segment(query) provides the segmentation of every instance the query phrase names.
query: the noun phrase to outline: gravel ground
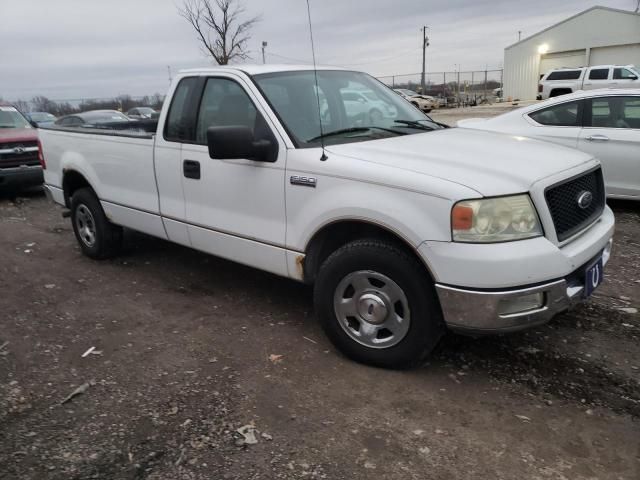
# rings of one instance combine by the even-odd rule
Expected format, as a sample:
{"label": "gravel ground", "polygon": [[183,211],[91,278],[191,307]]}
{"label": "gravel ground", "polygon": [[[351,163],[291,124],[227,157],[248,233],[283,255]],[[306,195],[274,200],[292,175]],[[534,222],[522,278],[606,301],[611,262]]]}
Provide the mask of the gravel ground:
{"label": "gravel ground", "polygon": [[[531,332],[477,339],[448,335],[424,367],[403,373],[370,368],[346,360],[326,341],[314,318],[310,289],[296,283],[133,232],[126,232],[126,249],[118,259],[97,262],[80,255],[68,220],[38,192],[13,199],[0,197],[0,479],[6,479],[400,479],[640,479],[640,314],[640,206],[632,203],[613,203],[618,223],[614,253],[604,283],[591,301]],[[82,392],[65,403],[60,403],[79,387]]]}

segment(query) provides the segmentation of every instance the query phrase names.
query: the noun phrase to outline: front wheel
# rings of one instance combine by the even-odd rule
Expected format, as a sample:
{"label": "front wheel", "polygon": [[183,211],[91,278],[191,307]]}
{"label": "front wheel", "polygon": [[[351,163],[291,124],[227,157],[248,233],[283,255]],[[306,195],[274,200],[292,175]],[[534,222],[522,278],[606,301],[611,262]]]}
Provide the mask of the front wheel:
{"label": "front wheel", "polygon": [[349,357],[362,363],[391,368],[407,368],[420,363],[435,347],[445,330],[441,312],[433,283],[418,261],[390,243],[373,239],[355,241],[342,247],[332,254],[321,266],[315,285],[314,297],[316,310],[323,328],[336,347]]}
{"label": "front wheel", "polygon": [[72,224],[76,238],[84,254],[95,259],[104,259],[115,255],[121,247],[122,241],[122,228],[109,222],[95,193],[89,188],[83,188],[75,191],[71,199],[71,216]]}

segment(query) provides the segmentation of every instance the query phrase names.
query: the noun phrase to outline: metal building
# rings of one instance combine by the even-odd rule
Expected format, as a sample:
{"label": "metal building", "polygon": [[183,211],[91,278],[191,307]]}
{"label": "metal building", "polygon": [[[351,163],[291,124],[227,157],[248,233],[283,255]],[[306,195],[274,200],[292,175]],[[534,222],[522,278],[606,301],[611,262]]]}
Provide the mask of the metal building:
{"label": "metal building", "polygon": [[565,67],[574,67],[607,64],[633,64],[640,67],[640,13],[599,6],[595,6],[505,48],[504,59],[504,98],[531,100],[536,98],[538,81],[541,75],[554,68]]}

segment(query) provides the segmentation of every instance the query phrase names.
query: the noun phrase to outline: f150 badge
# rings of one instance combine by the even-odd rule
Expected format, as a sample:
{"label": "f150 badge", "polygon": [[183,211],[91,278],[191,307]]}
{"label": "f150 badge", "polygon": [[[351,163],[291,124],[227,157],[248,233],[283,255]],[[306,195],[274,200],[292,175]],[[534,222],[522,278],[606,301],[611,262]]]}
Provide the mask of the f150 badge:
{"label": "f150 badge", "polygon": [[314,177],[310,177],[294,175],[290,177],[290,183],[293,185],[297,185],[306,186],[310,187],[315,188],[317,184],[317,179]]}

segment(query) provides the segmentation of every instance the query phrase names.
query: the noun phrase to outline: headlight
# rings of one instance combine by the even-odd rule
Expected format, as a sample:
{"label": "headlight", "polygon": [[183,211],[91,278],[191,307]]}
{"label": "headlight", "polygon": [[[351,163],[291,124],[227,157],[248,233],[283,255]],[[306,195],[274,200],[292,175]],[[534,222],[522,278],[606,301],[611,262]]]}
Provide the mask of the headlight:
{"label": "headlight", "polygon": [[452,236],[454,241],[476,243],[488,243],[509,241],[541,236],[543,232],[535,209],[528,194],[514,196],[460,201],[452,208]]}

